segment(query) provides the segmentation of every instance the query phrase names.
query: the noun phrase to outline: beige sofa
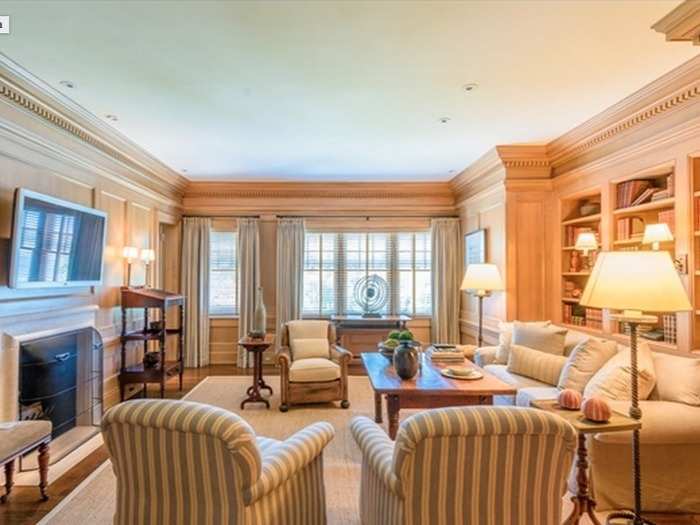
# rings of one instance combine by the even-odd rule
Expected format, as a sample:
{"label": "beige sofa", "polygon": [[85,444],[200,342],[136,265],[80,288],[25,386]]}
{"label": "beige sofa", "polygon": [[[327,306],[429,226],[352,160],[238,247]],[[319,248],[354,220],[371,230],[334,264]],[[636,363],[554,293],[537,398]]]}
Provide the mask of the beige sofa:
{"label": "beige sofa", "polygon": [[[653,356],[655,367],[668,373],[657,373],[657,385],[649,399],[639,402],[643,413],[641,434],[642,450],[643,509],[650,512],[671,512],[700,513],[700,421],[700,407],[666,400],[661,395],[668,383],[674,381],[674,374],[666,371],[690,366],[692,359],[654,352]],[[631,432],[594,435],[589,442],[592,487],[600,510],[632,508]],[[498,346],[477,348],[474,361],[496,376],[517,388],[517,396],[495,398],[494,403],[502,405],[530,406],[532,399],[555,399],[558,393],[557,386],[509,372],[506,363],[498,361]],[[565,355],[569,354],[578,343],[590,335],[570,329],[566,336]],[[613,401],[610,405],[623,413],[627,412],[628,402]],[[575,492],[575,480],[571,477],[570,490]]]}

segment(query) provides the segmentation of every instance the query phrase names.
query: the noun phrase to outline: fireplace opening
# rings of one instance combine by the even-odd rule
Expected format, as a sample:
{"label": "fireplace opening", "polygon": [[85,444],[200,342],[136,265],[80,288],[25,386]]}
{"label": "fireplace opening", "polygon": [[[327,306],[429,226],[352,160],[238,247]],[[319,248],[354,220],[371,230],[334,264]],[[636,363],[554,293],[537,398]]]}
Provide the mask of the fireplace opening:
{"label": "fireplace opening", "polygon": [[[99,334],[94,328],[87,328],[24,342],[20,345],[19,390],[19,420],[50,420],[53,426],[51,452],[51,463],[56,462],[99,432],[102,411],[103,345]],[[20,470],[33,470],[36,466],[36,459],[29,455],[22,460]]]}

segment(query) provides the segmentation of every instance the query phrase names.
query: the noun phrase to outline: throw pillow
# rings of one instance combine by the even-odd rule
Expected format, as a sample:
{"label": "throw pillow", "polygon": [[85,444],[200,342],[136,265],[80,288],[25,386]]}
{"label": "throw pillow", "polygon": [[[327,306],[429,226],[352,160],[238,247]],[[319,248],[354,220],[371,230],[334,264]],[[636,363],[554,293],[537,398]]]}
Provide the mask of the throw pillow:
{"label": "throw pillow", "polygon": [[567,359],[557,385],[559,389],[572,389],[577,391],[583,393],[586,385],[596,372],[609,360],[617,354],[617,344],[613,341],[603,340],[591,337],[580,342],[573,350]]}
{"label": "throw pillow", "polygon": [[516,321],[513,325],[513,329],[511,345],[519,345],[555,355],[563,355],[564,351],[567,329],[552,325],[544,326],[535,326]]}
{"label": "throw pillow", "polygon": [[567,360],[565,356],[560,356],[519,345],[513,343],[511,345],[509,358],[507,368],[509,372],[528,377],[552,385],[556,384],[561,374],[562,369]]}
{"label": "throw pillow", "polygon": [[292,339],[291,347],[293,360],[312,358],[324,358],[328,359],[330,355],[329,350],[329,344],[327,339],[309,338]]}
{"label": "throw pillow", "polygon": [[653,358],[657,380],[656,385],[656,391],[660,400],[677,402],[689,405],[700,406],[700,359],[695,359],[658,353],[654,353]]}
{"label": "throw pillow", "polygon": [[[589,381],[584,390],[584,397],[588,398],[596,395],[605,397],[611,400],[631,401],[631,379],[630,348],[624,348],[609,360],[603,366]],[[638,346],[639,400],[647,399],[653,390],[656,382],[655,370],[651,351],[649,345],[645,342],[641,342]]]}
{"label": "throw pillow", "polygon": [[[498,349],[496,353],[496,364],[507,364],[508,360],[513,330],[513,323],[500,322],[498,326],[499,332],[499,340]],[[541,326],[543,327],[551,325],[551,321],[541,321],[537,322],[526,322],[521,324],[531,326]]]}

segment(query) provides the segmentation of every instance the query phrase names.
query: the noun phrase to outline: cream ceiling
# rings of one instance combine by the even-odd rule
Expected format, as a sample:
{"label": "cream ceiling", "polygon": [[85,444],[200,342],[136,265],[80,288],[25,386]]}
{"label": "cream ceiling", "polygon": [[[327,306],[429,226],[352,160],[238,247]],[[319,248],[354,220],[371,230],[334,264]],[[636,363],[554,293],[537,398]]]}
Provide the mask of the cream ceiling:
{"label": "cream ceiling", "polygon": [[[12,35],[0,35],[0,51],[98,116],[114,113],[120,119],[111,125],[176,170],[187,169],[186,177],[204,180],[447,180],[496,144],[549,141],[697,54],[697,48],[681,43],[669,43],[648,27],[677,5],[679,1],[549,1],[514,1],[414,2],[403,1],[135,2],[2,2],[0,12],[12,16]],[[467,95],[461,86],[478,81],[479,89]],[[72,80],[78,87],[71,90],[58,85],[60,80]]]}

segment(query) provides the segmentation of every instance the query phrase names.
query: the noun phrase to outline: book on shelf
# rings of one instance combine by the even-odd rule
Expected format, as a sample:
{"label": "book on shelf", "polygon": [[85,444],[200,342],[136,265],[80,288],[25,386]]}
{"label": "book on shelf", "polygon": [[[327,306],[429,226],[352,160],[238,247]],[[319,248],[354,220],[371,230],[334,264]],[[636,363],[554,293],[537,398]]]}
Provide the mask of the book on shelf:
{"label": "book on shelf", "polygon": [[666,223],[668,226],[672,234],[675,234],[675,212],[674,208],[669,210],[665,210],[658,213],[658,219],[659,223]]}
{"label": "book on shelf", "polygon": [[589,226],[566,226],[565,233],[564,246],[574,246],[579,234],[585,232],[591,232],[591,231],[595,233],[596,240],[600,245],[600,238],[599,233],[596,229]]}
{"label": "book on shelf", "polygon": [[[629,207],[650,189],[654,187],[652,181],[648,179],[638,179],[624,182],[618,184],[616,189],[617,197],[617,209]],[[649,199],[654,192],[652,192],[647,194]]]}
{"label": "book on shelf", "polygon": [[644,221],[638,217],[625,217],[617,220],[616,225],[616,239],[620,240],[642,239],[644,232]]}
{"label": "book on shelf", "polygon": [[661,190],[654,193],[651,198],[651,202],[655,202],[656,201],[661,200],[672,197],[673,196],[670,190],[666,189],[667,190]]}
{"label": "book on shelf", "polygon": [[635,206],[639,205],[644,204],[652,200],[654,194],[661,190],[657,188],[650,187],[645,190],[635,199],[631,202],[630,206]]}

